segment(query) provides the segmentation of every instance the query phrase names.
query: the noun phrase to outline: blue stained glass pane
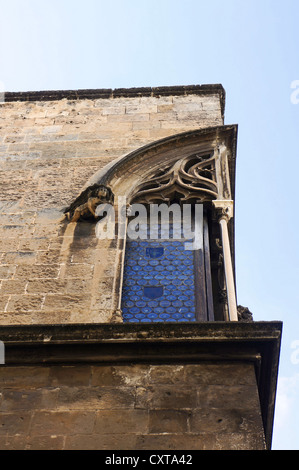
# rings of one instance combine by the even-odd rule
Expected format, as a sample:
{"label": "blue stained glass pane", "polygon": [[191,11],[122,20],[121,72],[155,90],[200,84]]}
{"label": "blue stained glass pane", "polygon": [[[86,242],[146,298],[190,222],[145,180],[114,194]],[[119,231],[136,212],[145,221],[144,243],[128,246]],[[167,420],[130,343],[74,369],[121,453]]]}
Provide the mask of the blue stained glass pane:
{"label": "blue stained glass pane", "polygon": [[160,307],[156,307],[155,309],[154,307],[154,312],[159,315],[160,314],[164,312],[164,308]]}
{"label": "blue stained glass pane", "polygon": [[128,268],[128,267],[133,266],[137,265],[136,264],[136,261],[133,259],[129,259],[127,262],[127,270]]}
{"label": "blue stained glass pane", "polygon": [[174,259],[172,262],[172,265],[175,266],[181,266],[182,262],[181,264],[181,260]]}
{"label": "blue stained glass pane", "polygon": [[174,320],[178,320],[184,317],[180,314],[178,313],[176,313],[172,315],[172,317]]}
{"label": "blue stained glass pane", "polygon": [[137,262],[136,265],[131,267],[132,268],[128,271],[139,271],[140,270],[140,266],[137,265]]}
{"label": "blue stained glass pane", "polygon": [[184,281],[188,279],[187,277],[188,276],[184,274],[184,275],[180,273],[179,272],[176,276],[177,278],[178,279],[182,281]]}
{"label": "blue stained glass pane", "polygon": [[160,318],[164,320],[168,319],[169,317],[170,319],[170,315],[166,313],[162,313],[164,314],[160,314]]}
{"label": "blue stained glass pane", "polygon": [[167,301],[163,300],[165,301],[160,301],[160,306],[163,307],[168,307],[172,304],[168,301]]}
{"label": "blue stained glass pane", "polygon": [[165,272],[165,267],[161,265],[157,265],[156,267],[155,265],[155,271],[158,272]]}
{"label": "blue stained glass pane", "polygon": [[152,273],[153,271],[153,270],[152,266],[148,265],[143,267],[143,271]]}
{"label": "blue stained glass pane", "polygon": [[186,259],[183,261],[183,265],[188,266],[194,265],[193,264],[193,263],[191,259]]}
{"label": "blue stained glass pane", "polygon": [[129,312],[134,315],[135,315],[139,313],[140,311],[140,309],[135,307],[131,308],[130,307]]}
{"label": "blue stained glass pane", "polygon": [[166,267],[166,270],[169,271],[174,271],[175,269],[176,268],[172,265],[170,265]]}
{"label": "blue stained glass pane", "polygon": [[147,241],[137,241],[139,242],[135,242],[139,244],[139,247],[146,248],[149,246]]}
{"label": "blue stained glass pane", "polygon": [[154,313],[150,313],[149,312],[148,317],[150,320],[157,319],[158,317],[158,315]]}
{"label": "blue stained glass pane", "polygon": [[148,314],[152,312],[152,309],[149,307],[144,307],[143,306],[142,311],[144,314]]}
{"label": "blue stained glass pane", "polygon": [[186,307],[192,307],[193,306],[193,302],[191,301],[185,301],[184,304]]}
{"label": "blue stained glass pane", "polygon": [[173,296],[176,298],[171,301],[173,301],[177,299],[179,299],[179,297],[182,293],[182,291],[178,289],[177,290],[177,286],[174,286],[175,288],[176,289],[171,291]]}
{"label": "blue stained glass pane", "polygon": [[168,285],[167,288],[167,290],[173,294],[174,295],[178,295],[174,292],[173,291],[177,290],[177,287],[176,286],[171,284],[172,285]]}
{"label": "blue stained glass pane", "polygon": [[144,287],[144,296],[152,300],[163,296],[163,287],[159,286],[152,286],[150,287]]}
{"label": "blue stained glass pane", "polygon": [[194,317],[194,314],[190,313],[188,313],[184,315],[186,319],[187,318],[191,318],[190,319]]}
{"label": "blue stained glass pane", "polygon": [[134,316],[138,319],[144,319],[145,317],[145,315],[141,313],[137,314]]}
{"label": "blue stained glass pane", "polygon": [[186,251],[184,248],[185,240],[149,240],[127,240],[126,255],[124,270],[122,306],[124,322],[183,322],[196,321],[195,312],[194,280],[193,261],[194,251]]}
{"label": "blue stained glass pane", "polygon": [[152,258],[159,258],[162,256],[164,252],[164,248],[162,247],[147,247],[146,250],[146,256]]}
{"label": "blue stained glass pane", "polygon": [[173,307],[168,307],[166,308],[166,312],[170,314],[175,314],[176,312],[176,308],[172,306]]}
{"label": "blue stained glass pane", "polygon": [[167,295],[167,299],[173,303],[173,306],[175,302],[177,298],[177,297],[173,295]]}
{"label": "blue stained glass pane", "polygon": [[149,261],[141,259],[138,261],[138,265],[141,266],[145,266],[149,263],[147,262]]}
{"label": "blue stained glass pane", "polygon": [[[156,274],[154,277],[154,279],[159,280],[164,280],[165,278],[165,276],[164,275],[159,273],[160,274]],[[169,277],[166,278],[169,279]]]}
{"label": "blue stained glass pane", "polygon": [[183,305],[183,303],[181,301],[175,300],[172,302],[172,306],[175,307],[182,307]]}
{"label": "blue stained glass pane", "polygon": [[130,290],[133,291],[134,291],[134,295],[140,295],[140,292],[142,295],[142,291],[140,291],[140,287],[136,285],[134,286],[130,286]]}
{"label": "blue stained glass pane", "polygon": [[172,263],[168,260],[165,259],[161,260],[161,266],[168,266]]}
{"label": "blue stained glass pane", "polygon": [[195,293],[191,290],[187,290],[189,289],[185,290],[184,291],[185,295],[191,298],[192,298],[192,297],[194,294]]}
{"label": "blue stained glass pane", "polygon": [[150,260],[148,263],[149,265],[154,267],[159,266],[159,261],[155,260]]}
{"label": "blue stained glass pane", "polygon": [[188,296],[184,295],[179,295],[178,299],[181,301],[187,301],[188,300]]}
{"label": "blue stained glass pane", "polygon": [[184,314],[188,313],[189,311],[190,310],[186,307],[183,307],[179,308],[179,313]]}

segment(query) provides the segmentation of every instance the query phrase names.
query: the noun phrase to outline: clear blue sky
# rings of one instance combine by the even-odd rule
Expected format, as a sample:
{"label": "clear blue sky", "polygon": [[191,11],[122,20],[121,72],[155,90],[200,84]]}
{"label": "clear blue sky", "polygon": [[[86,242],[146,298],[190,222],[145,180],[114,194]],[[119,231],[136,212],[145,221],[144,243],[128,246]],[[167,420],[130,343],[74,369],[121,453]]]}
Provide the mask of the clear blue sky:
{"label": "clear blue sky", "polygon": [[299,128],[299,104],[291,104],[291,83],[299,78],[299,4],[298,0],[225,0],[99,0],[1,0],[0,63],[0,79],[6,91],[131,87],[222,83],[227,93],[225,124],[239,124],[236,205],[236,254],[238,302],[252,310],[255,320],[283,320],[284,324],[273,449],[299,449],[298,410],[299,382],[299,354],[291,347],[299,338],[298,314],[299,292],[298,204],[297,199],[299,160],[298,132]]}

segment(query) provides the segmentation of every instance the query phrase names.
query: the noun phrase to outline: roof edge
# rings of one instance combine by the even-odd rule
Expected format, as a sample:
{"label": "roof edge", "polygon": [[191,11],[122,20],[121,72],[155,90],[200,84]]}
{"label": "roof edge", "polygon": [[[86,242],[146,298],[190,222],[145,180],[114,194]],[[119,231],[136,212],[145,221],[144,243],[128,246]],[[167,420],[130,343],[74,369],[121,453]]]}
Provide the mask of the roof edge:
{"label": "roof edge", "polygon": [[128,98],[143,97],[178,96],[185,96],[194,94],[199,95],[218,94],[220,95],[222,115],[224,115],[225,105],[225,90],[221,84],[204,84],[202,85],[172,86],[148,87],[120,88],[112,89],[90,89],[68,90],[29,91],[23,92],[5,92],[5,102],[25,101],[55,101],[65,99],[71,100],[90,99],[109,99],[125,97]]}

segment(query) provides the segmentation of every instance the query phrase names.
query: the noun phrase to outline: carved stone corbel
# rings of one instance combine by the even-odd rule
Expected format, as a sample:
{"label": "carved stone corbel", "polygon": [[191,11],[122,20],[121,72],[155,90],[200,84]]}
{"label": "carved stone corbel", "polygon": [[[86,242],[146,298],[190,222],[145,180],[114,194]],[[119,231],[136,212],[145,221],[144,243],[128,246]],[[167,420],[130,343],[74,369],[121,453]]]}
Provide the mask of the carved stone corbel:
{"label": "carved stone corbel", "polygon": [[114,204],[114,196],[111,189],[107,186],[98,184],[95,184],[85,189],[75,200],[72,204],[64,210],[64,212],[70,222],[77,222],[80,218],[87,219],[91,218],[95,219],[97,218],[96,211],[97,207],[101,204]]}
{"label": "carved stone corbel", "polygon": [[221,220],[225,220],[228,223],[231,218],[233,218],[234,204],[235,203],[231,200],[213,200],[213,205],[215,209],[216,218],[217,218],[220,223]]}

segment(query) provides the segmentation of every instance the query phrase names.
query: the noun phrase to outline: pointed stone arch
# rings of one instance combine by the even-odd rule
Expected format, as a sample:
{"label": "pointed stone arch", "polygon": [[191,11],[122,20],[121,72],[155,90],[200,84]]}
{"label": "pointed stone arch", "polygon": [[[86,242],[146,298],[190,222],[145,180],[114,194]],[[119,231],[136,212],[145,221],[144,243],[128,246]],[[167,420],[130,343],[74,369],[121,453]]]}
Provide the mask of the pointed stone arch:
{"label": "pointed stone arch", "polygon": [[114,161],[98,172],[86,183],[84,189],[95,184],[101,184],[111,187],[116,200],[118,196],[126,197],[130,202],[143,183],[147,182],[178,162],[194,155],[215,157],[219,156],[217,164],[223,167],[214,170],[217,180],[217,171],[223,170],[227,177],[223,184],[218,183],[217,196],[214,189],[211,199],[220,198],[234,198],[235,184],[235,167],[237,132],[237,125],[231,125],[195,130],[171,136],[144,146]]}
{"label": "pointed stone arch", "polygon": [[[133,201],[151,202],[152,193],[160,193],[167,200],[169,189],[176,187],[183,198],[212,203],[213,200],[234,199],[235,185],[235,167],[237,132],[237,125],[222,126],[191,131],[171,136],[144,146],[112,162],[89,179],[83,189],[81,194],[86,193],[87,189],[96,185],[102,185],[111,189],[114,196],[115,216],[118,221],[118,198],[125,199],[129,205]],[[101,314],[99,321],[110,322],[122,322],[121,309],[121,299],[125,246],[125,238],[115,236],[115,240],[101,244],[100,239],[98,245],[109,251],[110,265],[110,277],[113,282],[110,286],[111,294],[111,303],[106,312]],[[232,219],[229,225],[232,255],[234,260],[234,228]],[[93,323],[96,316],[96,303],[94,300],[92,313]]]}

